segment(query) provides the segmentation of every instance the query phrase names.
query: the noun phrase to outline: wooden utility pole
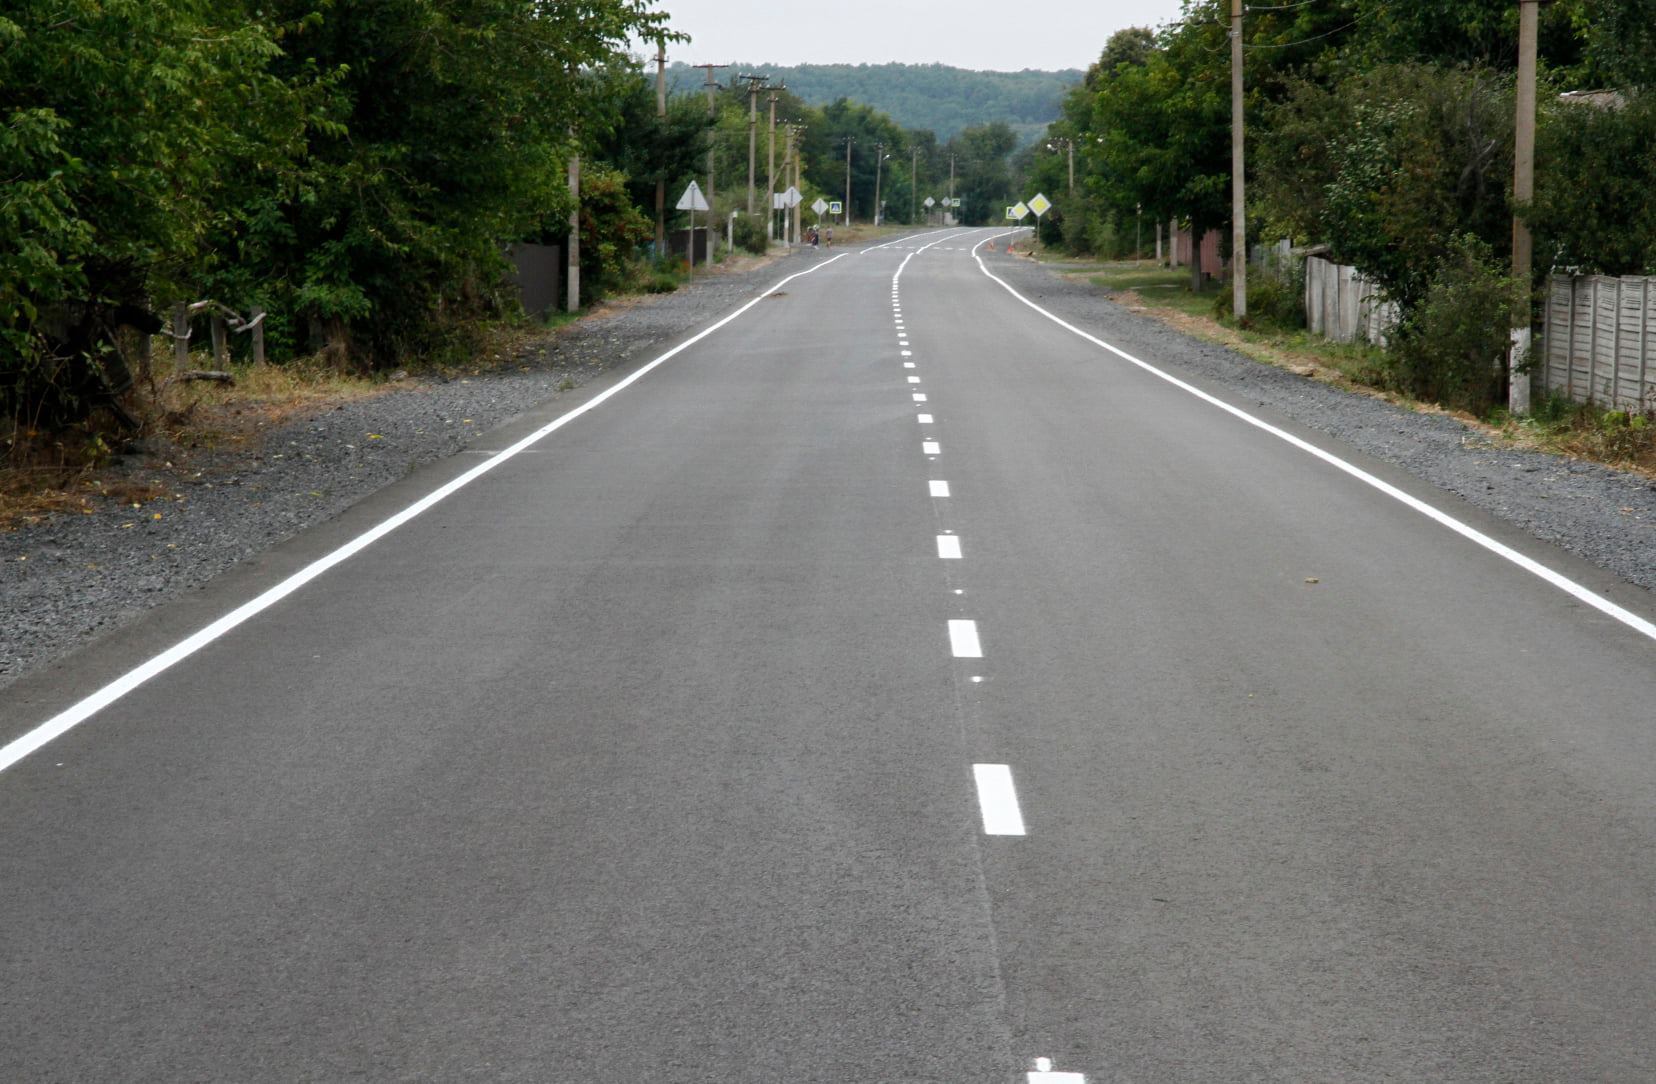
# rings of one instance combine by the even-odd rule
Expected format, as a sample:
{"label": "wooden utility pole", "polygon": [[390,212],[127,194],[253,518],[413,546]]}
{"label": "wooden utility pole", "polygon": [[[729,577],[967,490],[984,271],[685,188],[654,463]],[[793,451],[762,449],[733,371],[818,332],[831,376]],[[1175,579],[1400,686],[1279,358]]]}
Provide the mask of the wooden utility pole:
{"label": "wooden utility pole", "polygon": [[[665,210],[666,190],[666,182],[664,174],[657,180],[655,205],[656,211],[656,225],[655,250],[657,259],[665,258],[666,252]],[[667,114],[666,106],[665,67],[666,55],[664,38],[658,40],[656,84],[657,110],[658,120],[664,120]]]}
{"label": "wooden utility pole", "polygon": [[[1231,55],[1231,136],[1233,183],[1232,214],[1232,266],[1233,314],[1240,323],[1247,315],[1246,273],[1247,255],[1245,208],[1245,165],[1243,77],[1243,0],[1232,0]],[[1200,257],[1198,252],[1194,258],[1199,266]]]}
{"label": "wooden utility pole", "polygon": [[1516,209],[1512,229],[1512,274],[1517,290],[1513,311],[1508,373],[1509,410],[1514,413],[1528,413],[1530,409],[1530,373],[1518,371],[1527,359],[1531,344],[1531,287],[1533,254],[1531,232],[1522,217],[1534,194],[1534,151],[1535,139],[1538,0],[1520,0],[1519,60],[1516,89],[1515,162],[1513,198]]}

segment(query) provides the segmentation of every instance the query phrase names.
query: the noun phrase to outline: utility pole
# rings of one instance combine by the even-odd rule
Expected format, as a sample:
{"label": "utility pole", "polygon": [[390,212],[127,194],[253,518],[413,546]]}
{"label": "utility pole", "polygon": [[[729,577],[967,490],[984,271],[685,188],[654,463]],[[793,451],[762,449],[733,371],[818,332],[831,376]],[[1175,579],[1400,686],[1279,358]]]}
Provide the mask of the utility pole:
{"label": "utility pole", "polygon": [[911,171],[910,175],[911,191],[911,214],[910,223],[914,224],[917,219],[918,197],[918,182],[917,169],[918,147],[911,147]]}
{"label": "utility pole", "polygon": [[775,238],[775,214],[774,201],[776,170],[775,149],[776,109],[778,98],[778,90],[786,87],[771,88],[768,98],[769,106],[768,159],[766,210],[767,214],[767,241]]}
{"label": "utility pole", "polygon": [[[1232,212],[1233,314],[1239,322],[1246,318],[1246,271],[1247,263],[1244,173],[1245,161],[1243,87],[1243,0],[1232,0],[1231,55],[1232,62],[1231,83],[1231,131],[1233,187]],[[1199,265],[1200,258],[1198,253],[1195,258]]]}
{"label": "utility pole", "polygon": [[[714,254],[714,234],[720,231],[714,229],[714,217],[718,212],[714,208],[714,132],[710,123],[707,129],[707,257],[711,261]],[[729,68],[730,65],[695,65],[707,71],[707,120],[715,123],[719,117],[719,105],[715,96],[719,90],[719,82],[714,77],[714,68]],[[691,237],[691,246],[696,245],[696,238]]]}
{"label": "utility pole", "polygon": [[[664,175],[657,180],[655,205],[656,211],[656,223],[655,250],[657,260],[666,256],[666,242],[665,219],[666,180]],[[658,43],[656,83],[657,111],[658,120],[664,120],[666,113],[665,67],[666,55],[664,38],[659,38]]]}
{"label": "utility pole", "polygon": [[851,222],[851,174],[852,146],[854,141],[850,136],[846,136],[846,167],[844,211],[842,225],[848,228]]}
{"label": "utility pole", "polygon": [[1531,346],[1531,291],[1533,255],[1531,232],[1521,216],[1533,197],[1536,94],[1538,0],[1519,0],[1520,13],[1519,60],[1516,90],[1514,202],[1518,209],[1514,215],[1512,233],[1512,274],[1517,290],[1512,321],[1508,379],[1509,410],[1516,415],[1530,411],[1530,374],[1518,371],[1526,360]]}
{"label": "utility pole", "polygon": [[573,206],[569,219],[568,248],[566,270],[567,291],[566,310],[571,313],[578,311],[580,306],[579,225],[579,196],[580,162],[579,153],[571,153],[568,168],[568,184]]}
{"label": "utility pole", "polygon": [[953,214],[953,203],[955,187],[955,171],[956,155],[951,152],[950,159],[949,202],[949,209],[945,213],[945,224],[947,224],[950,216]]}
{"label": "utility pole", "polygon": [[747,81],[750,101],[749,136],[749,160],[747,198],[747,213],[750,217],[754,214],[756,167],[757,98],[759,86],[768,81],[768,76],[746,74],[736,77]]}
{"label": "utility pole", "polygon": [[883,150],[885,143],[875,143],[877,167],[873,222],[876,227],[880,225],[882,219],[880,194],[883,169],[883,161],[886,156]]}

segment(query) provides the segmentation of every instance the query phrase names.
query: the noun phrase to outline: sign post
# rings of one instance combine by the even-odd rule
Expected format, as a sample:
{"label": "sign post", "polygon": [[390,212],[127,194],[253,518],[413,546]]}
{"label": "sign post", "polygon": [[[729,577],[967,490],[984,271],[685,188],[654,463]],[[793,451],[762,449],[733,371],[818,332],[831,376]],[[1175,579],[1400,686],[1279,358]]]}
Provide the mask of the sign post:
{"label": "sign post", "polygon": [[1032,244],[1032,251],[1038,246],[1040,223],[1042,217],[1052,206],[1051,202],[1042,193],[1038,193],[1028,202],[1028,208],[1033,212],[1037,219]]}
{"label": "sign post", "polygon": [[695,180],[692,180],[677,202],[676,209],[690,211],[690,227],[687,245],[687,259],[690,275],[693,276],[695,235],[695,211],[710,211],[710,206]]}

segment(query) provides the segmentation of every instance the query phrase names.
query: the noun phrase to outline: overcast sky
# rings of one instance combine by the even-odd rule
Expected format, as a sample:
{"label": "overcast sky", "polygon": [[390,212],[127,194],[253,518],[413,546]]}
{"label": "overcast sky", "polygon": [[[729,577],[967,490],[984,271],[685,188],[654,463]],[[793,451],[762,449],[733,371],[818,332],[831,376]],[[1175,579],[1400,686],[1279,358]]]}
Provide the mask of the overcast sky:
{"label": "overcast sky", "polygon": [[1095,60],[1111,33],[1128,26],[1155,26],[1178,18],[1181,0],[965,0],[944,4],[889,0],[657,0],[656,8],[670,13],[672,28],[692,35],[690,45],[669,46],[669,59],[695,64],[739,61],[751,63],[938,63],[976,70],[1084,69]]}

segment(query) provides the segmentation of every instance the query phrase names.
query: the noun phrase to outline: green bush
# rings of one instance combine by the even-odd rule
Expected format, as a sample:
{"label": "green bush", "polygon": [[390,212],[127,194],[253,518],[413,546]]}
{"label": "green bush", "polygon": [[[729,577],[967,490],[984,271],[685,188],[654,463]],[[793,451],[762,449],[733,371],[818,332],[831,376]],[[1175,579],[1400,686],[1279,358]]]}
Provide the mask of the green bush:
{"label": "green bush", "polygon": [[[1271,266],[1249,268],[1247,274],[1247,322],[1250,326],[1261,325],[1283,330],[1293,330],[1305,327],[1303,262],[1290,272]],[[1223,288],[1215,298],[1215,314],[1222,318],[1229,318],[1233,312],[1233,291]]]}
{"label": "green bush", "polygon": [[764,254],[768,248],[768,241],[763,220],[757,217],[748,217],[744,216],[736,219],[734,227],[734,241],[736,246],[754,254]]}
{"label": "green bush", "polygon": [[1398,388],[1414,396],[1482,414],[1505,399],[1506,357],[1510,339],[1510,320],[1516,292],[1512,279],[1496,266],[1490,247],[1471,235],[1459,235],[1452,241],[1450,250],[1433,275],[1422,300],[1401,323],[1390,357],[1391,379]]}

